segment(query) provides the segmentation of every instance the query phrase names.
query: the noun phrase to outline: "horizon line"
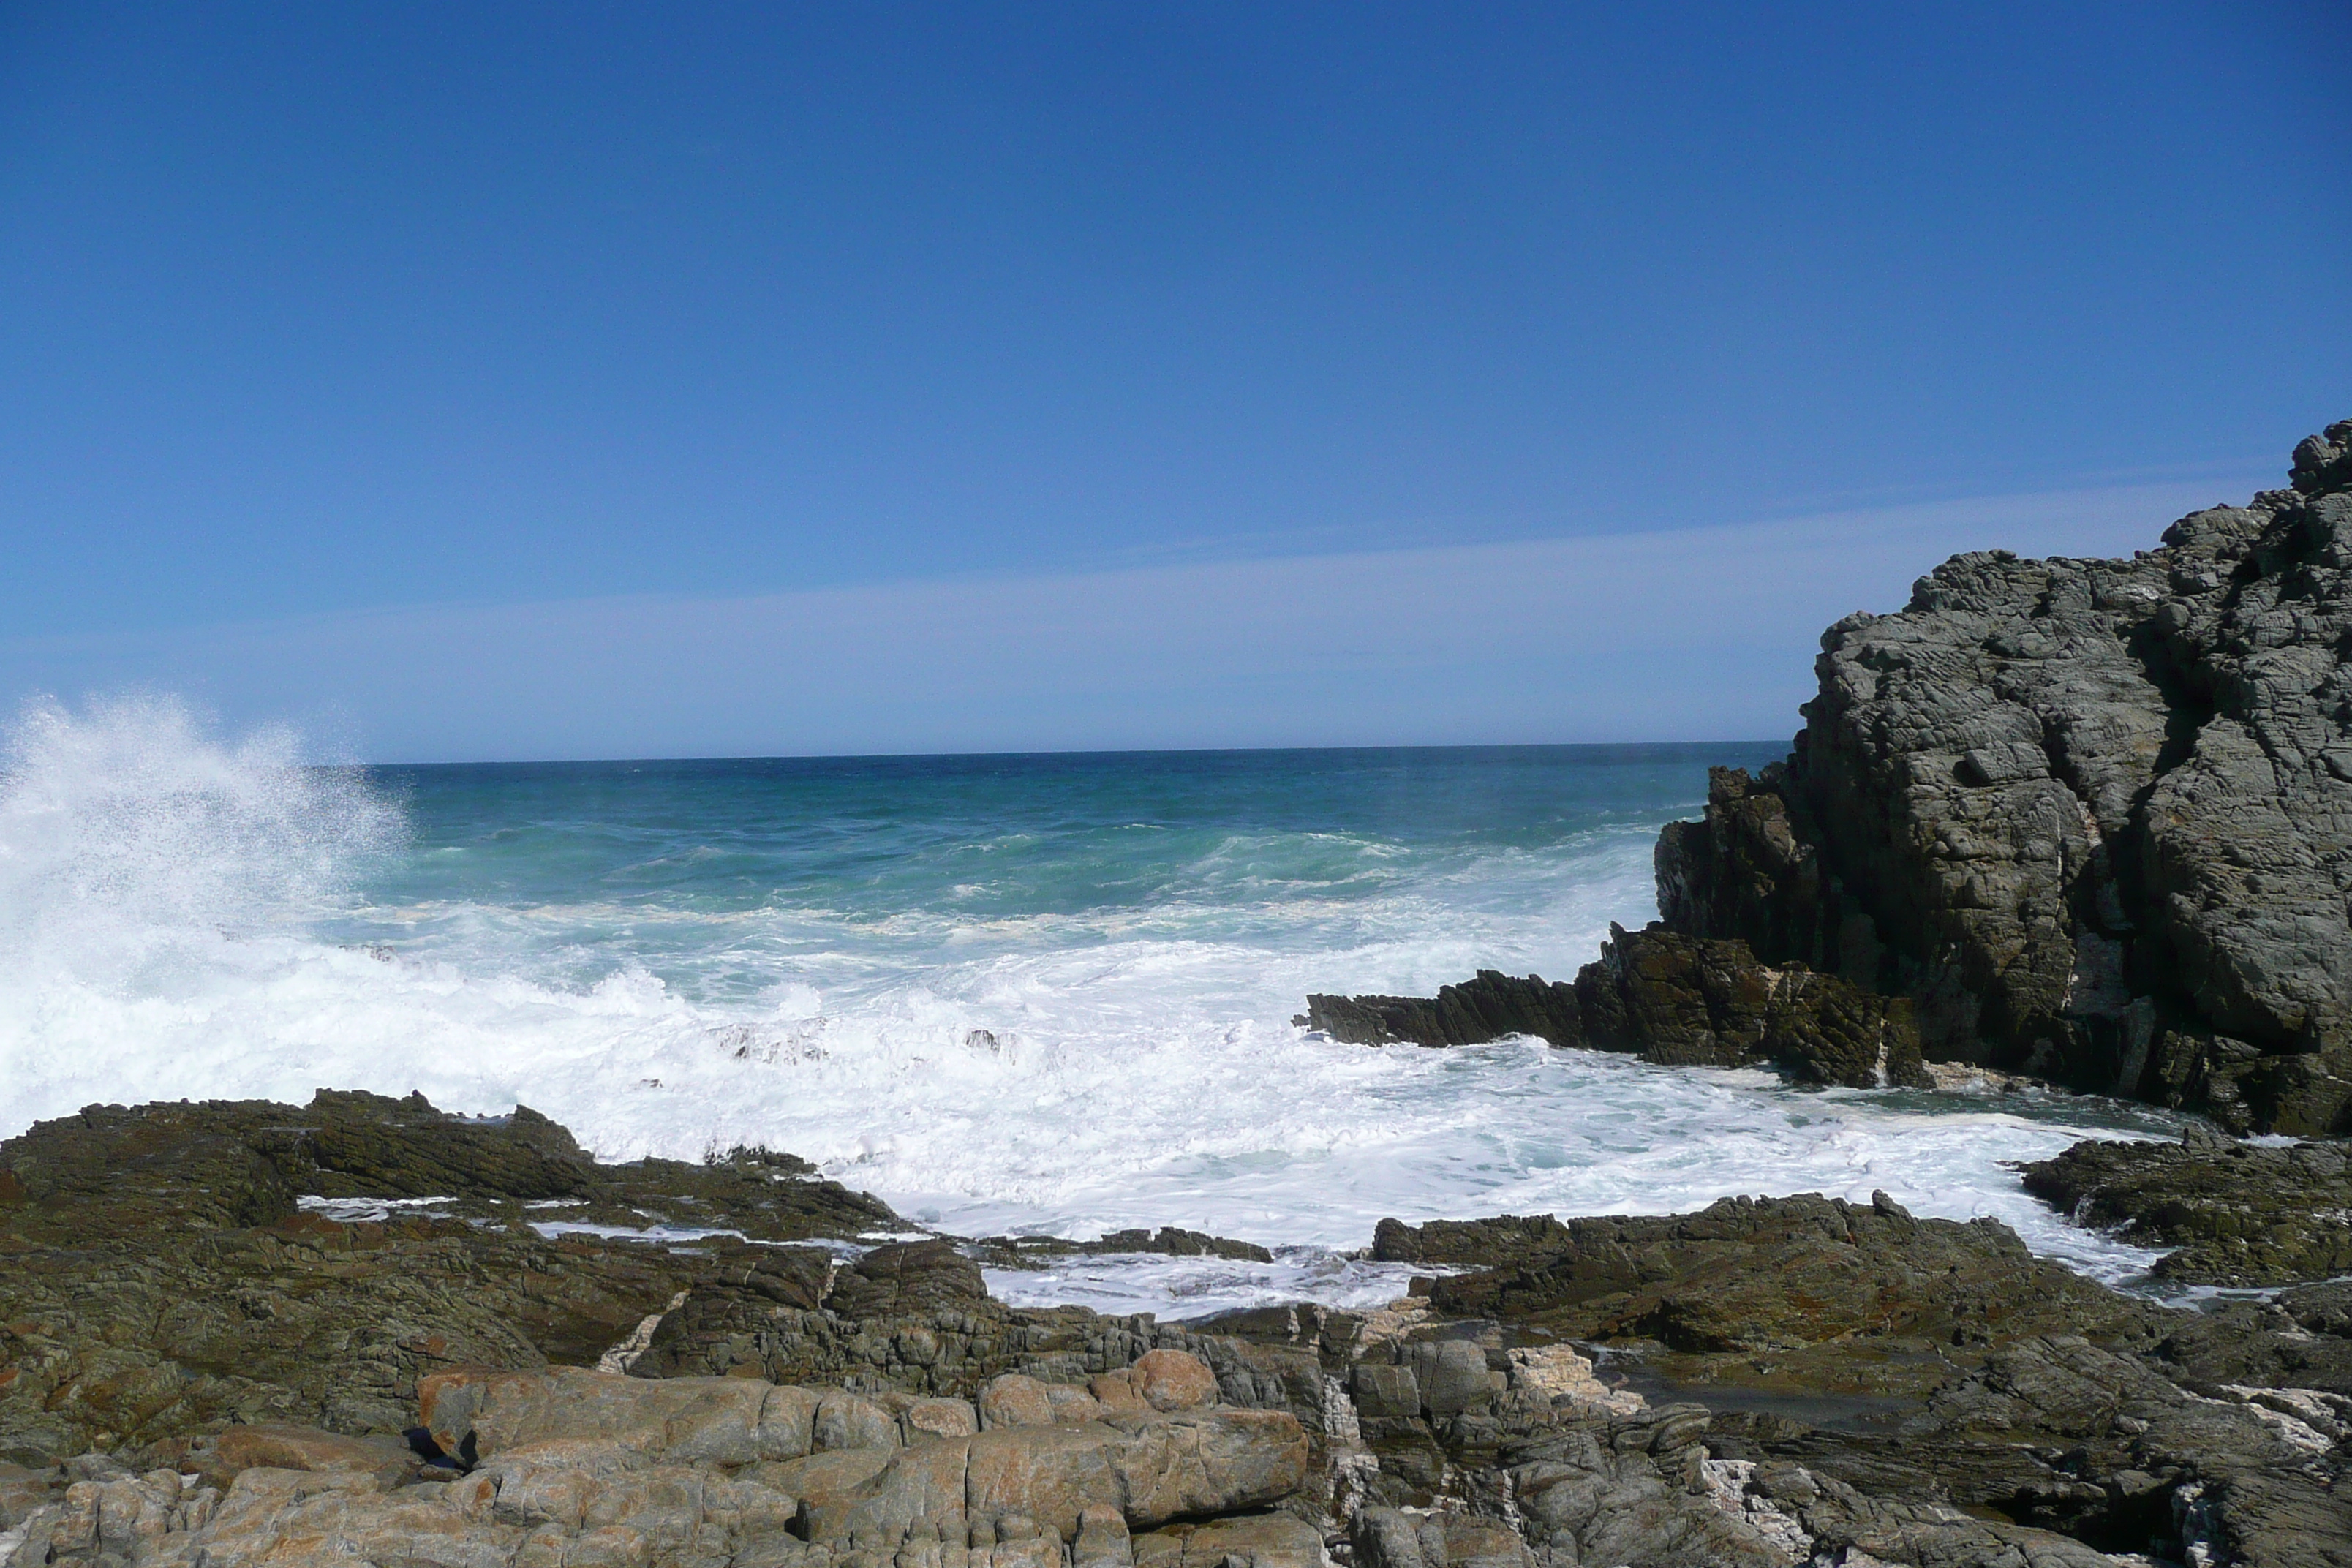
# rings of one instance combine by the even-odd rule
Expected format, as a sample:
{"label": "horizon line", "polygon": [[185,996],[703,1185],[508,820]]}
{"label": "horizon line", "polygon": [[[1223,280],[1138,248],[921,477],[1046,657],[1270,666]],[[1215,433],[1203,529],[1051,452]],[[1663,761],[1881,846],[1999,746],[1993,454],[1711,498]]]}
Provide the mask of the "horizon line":
{"label": "horizon line", "polygon": [[593,767],[773,763],[847,763],[947,761],[1009,761],[1058,758],[1254,755],[1351,752],[1555,751],[1638,751],[1654,749],[1781,745],[1787,742],[1763,738],[1710,738],[1706,739],[1587,742],[1400,742],[1371,744],[1092,748],[905,752],[716,754],[667,756],[405,760],[309,763],[305,766],[326,770],[464,768]]}

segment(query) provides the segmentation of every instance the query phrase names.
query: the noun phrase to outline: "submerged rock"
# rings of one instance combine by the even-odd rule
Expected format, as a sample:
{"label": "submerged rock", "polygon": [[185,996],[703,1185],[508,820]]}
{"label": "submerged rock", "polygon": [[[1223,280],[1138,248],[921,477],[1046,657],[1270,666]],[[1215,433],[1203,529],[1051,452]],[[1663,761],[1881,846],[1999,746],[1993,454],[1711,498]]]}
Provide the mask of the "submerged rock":
{"label": "submerged rock", "polygon": [[972,1244],[977,1254],[991,1266],[1004,1268],[1040,1268],[1059,1258],[1147,1254],[1172,1257],[1208,1257],[1265,1263],[1273,1261],[1272,1251],[1255,1244],[1172,1226],[1160,1226],[1158,1230],[1129,1229],[1109,1232],[1097,1239],[1084,1242],[1047,1237],[999,1237],[982,1239]]}

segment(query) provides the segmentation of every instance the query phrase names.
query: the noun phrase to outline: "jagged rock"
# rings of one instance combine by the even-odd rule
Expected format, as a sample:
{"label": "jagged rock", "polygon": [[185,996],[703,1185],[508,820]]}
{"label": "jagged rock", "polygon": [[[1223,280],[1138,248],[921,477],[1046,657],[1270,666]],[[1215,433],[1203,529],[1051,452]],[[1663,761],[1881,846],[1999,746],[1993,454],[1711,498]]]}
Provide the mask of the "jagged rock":
{"label": "jagged rock", "polygon": [[1459,1045],[1519,1034],[1713,1066],[1771,1058],[1825,1083],[1920,1083],[1909,1058],[1970,1063],[2208,1112],[2231,1128],[2309,1134],[2352,1131],[2352,421],[2297,446],[2290,488],[2188,516],[2130,561],[2022,560],[2003,550],[1960,554],[1921,579],[1902,613],[1850,616],[1823,633],[1819,689],[1790,759],[1761,770],[1713,769],[1704,821],[1667,825],[1655,850],[1662,925],[1613,942],[1571,987],[1486,973],[1432,999],[1315,996],[1299,1022],[1347,1041]]}
{"label": "jagged rock", "polygon": [[1584,1011],[1587,1042],[1599,1048],[1629,1051],[1666,1065],[1733,1067],[1771,1062],[1809,1081],[1853,1087],[1927,1086],[1909,1005],[1794,964],[1768,969],[1738,941],[1690,940],[1654,923],[1637,934],[1614,925],[1599,962],[1580,971],[1575,990]]}
{"label": "jagged rock", "polygon": [[2352,1273],[2352,1163],[2347,1145],[2306,1142],[2285,1148],[2250,1145],[2193,1131],[2182,1143],[2088,1141],[2022,1169],[2026,1188],[2081,1223],[2116,1229],[2143,1247],[2176,1248],[2156,1265],[2158,1274],[2183,1281],[2238,1286],[2266,1286]]}
{"label": "jagged rock", "polygon": [[2126,561],[2022,560],[2000,550],[1958,555],[1920,581],[1904,612],[1848,616],[1824,633],[1819,689],[1791,757],[1754,779],[1731,769],[1715,773],[1705,822],[1669,826],[1657,855],[1662,912],[1672,930],[1695,938],[1743,940],[1769,964],[1799,962],[1915,1004],[1927,1057],[2033,1071],[2074,1085],[2206,1110],[2231,1124],[2313,1134],[2342,1127],[2352,1101],[2352,731],[2347,634],[2352,631],[2352,422],[2298,446],[2291,488],[2181,518],[2157,549]]}
{"label": "jagged rock", "polygon": [[992,1266],[1003,1268],[1042,1268],[1059,1257],[1150,1254],[1178,1257],[1213,1257],[1262,1263],[1274,1261],[1270,1250],[1251,1243],[1166,1226],[1157,1230],[1133,1229],[1115,1231],[1091,1241],[1074,1241],[1050,1237],[1000,1237],[984,1238],[971,1245],[980,1257]]}
{"label": "jagged rock", "polygon": [[1434,999],[1370,995],[1352,997],[1310,994],[1307,1014],[1294,1021],[1345,1042],[1371,1045],[1400,1043],[1441,1046],[1485,1043],[1517,1035],[1538,1037],[1560,1047],[1582,1044],[1580,1016],[1573,988],[1563,983],[1547,983],[1535,974],[1520,979],[1486,969],[1469,982],[1442,987]]}
{"label": "jagged rock", "polygon": [[1551,1044],[1629,1052],[1664,1065],[1736,1067],[1773,1062],[1805,1080],[1853,1087],[1927,1086],[1908,1002],[1865,990],[1796,963],[1769,968],[1738,940],[1693,940],[1654,924],[1637,933],[1614,925],[1597,963],[1584,966],[1573,986],[1484,971],[1469,985],[1443,988],[1437,999],[1311,996],[1304,1023],[1342,1040],[1360,1043],[1476,1044],[1516,1035],[1536,1035]]}

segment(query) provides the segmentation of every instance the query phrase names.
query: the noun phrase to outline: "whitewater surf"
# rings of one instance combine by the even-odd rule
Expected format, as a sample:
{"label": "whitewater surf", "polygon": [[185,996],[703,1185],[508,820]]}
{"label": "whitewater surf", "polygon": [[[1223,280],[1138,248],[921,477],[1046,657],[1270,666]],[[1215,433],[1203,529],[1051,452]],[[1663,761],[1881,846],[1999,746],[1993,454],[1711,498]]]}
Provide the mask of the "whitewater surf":
{"label": "whitewater surf", "polygon": [[1395,1295],[1402,1276],[1355,1258],[1379,1219],[1686,1212],[1728,1194],[1889,1194],[1920,1215],[2000,1217],[2041,1251],[2112,1283],[2138,1278],[2155,1256],[2072,1226],[2022,1193],[2010,1162],[2048,1157],[2085,1134],[2170,1134],[2178,1121],[2148,1106],[2064,1095],[1807,1089],[1764,1072],[1680,1070],[1524,1040],[1449,1050],[1342,1046],[1292,1024],[1307,991],[1425,993],[1479,966],[1566,975],[1591,957],[1610,924],[1654,915],[1649,847],[1662,822],[1697,812],[1708,763],[1759,764],[1780,748],[1758,744],[809,760],[377,768],[307,765],[293,734],[220,735],[168,699],[28,709],[10,733],[0,821],[0,1134],[94,1101],[308,1097],[319,1086],[409,1093],[476,1114],[526,1103],[564,1122],[603,1157],[693,1156],[746,1142],[791,1150],[923,1224],[961,1235],[1034,1233],[1088,1238],[1122,1226],[1181,1225],[1276,1247],[1276,1263],[1102,1258],[991,1279],[1005,1300],[1183,1312],[1300,1297],[1360,1304]]}

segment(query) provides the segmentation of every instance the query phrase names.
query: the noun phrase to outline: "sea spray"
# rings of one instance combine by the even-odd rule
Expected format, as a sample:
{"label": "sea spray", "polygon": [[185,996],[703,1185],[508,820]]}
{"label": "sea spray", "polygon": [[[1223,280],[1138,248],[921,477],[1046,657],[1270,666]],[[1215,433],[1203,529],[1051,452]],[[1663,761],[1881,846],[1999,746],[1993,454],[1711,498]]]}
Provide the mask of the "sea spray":
{"label": "sea spray", "polygon": [[1453,1052],[1337,1046],[1290,1024],[1307,990],[1426,990],[1482,964],[1567,976],[1607,931],[1653,912],[1648,848],[1659,822],[1696,807],[1708,761],[1755,762],[1765,747],[1579,749],[308,770],[284,731],[226,742],[167,700],[29,711],[16,731],[0,811],[5,949],[0,959],[0,1121],[9,1131],[93,1100],[254,1096],[303,1101],[320,1085],[425,1095],[460,1111],[534,1105],[612,1157],[761,1142],[793,1150],[926,1222],[967,1234],[1179,1224],[1294,1249],[1265,1277],[1156,1263],[1035,1280],[1036,1289],[1132,1307],[1306,1292],[1349,1300],[1386,1284],[1330,1257],[1368,1242],[1373,1222],[1511,1212],[1664,1213],[1736,1193],[1890,1193],[1926,1215],[1996,1215],[2078,1266],[2121,1279],[2148,1259],[2042,1212],[2000,1162],[2049,1155],[2089,1128],[2165,1130],[2161,1113],[2097,1100],[1807,1091],[1759,1072],[1690,1072],[1520,1041]]}

